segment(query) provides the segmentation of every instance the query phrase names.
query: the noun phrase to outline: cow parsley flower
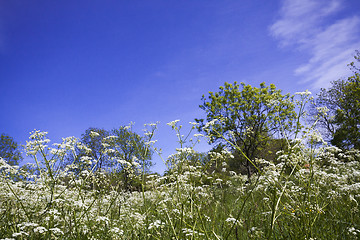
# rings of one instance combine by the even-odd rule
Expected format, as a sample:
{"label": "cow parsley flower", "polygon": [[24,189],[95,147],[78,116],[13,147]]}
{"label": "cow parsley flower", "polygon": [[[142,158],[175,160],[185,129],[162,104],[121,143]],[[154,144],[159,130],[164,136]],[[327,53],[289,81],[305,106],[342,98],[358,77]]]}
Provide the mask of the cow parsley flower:
{"label": "cow parsley flower", "polygon": [[239,225],[241,225],[241,221],[236,219],[232,217],[230,217],[225,220],[228,224],[229,223]]}
{"label": "cow parsley flower", "polygon": [[348,229],[349,233],[353,235],[357,235],[360,231],[360,230],[355,229],[357,228],[352,227]]}
{"label": "cow parsley flower", "polygon": [[123,235],[124,231],[119,229],[120,228],[114,227],[109,231],[111,232],[118,235]]}
{"label": "cow parsley flower", "polygon": [[181,120],[176,120],[172,121],[166,124],[172,127],[173,128],[175,128],[176,124]]}
{"label": "cow parsley flower", "polygon": [[89,134],[91,138],[94,138],[100,136],[100,134],[94,131],[91,131],[90,134]]}
{"label": "cow parsley flower", "polygon": [[62,231],[58,228],[50,228],[49,231],[50,231],[56,235],[59,234],[64,235],[63,231]]}
{"label": "cow parsley flower", "polygon": [[303,92],[296,92],[295,95],[306,96],[312,95],[311,94],[311,92],[307,90]]}
{"label": "cow parsley flower", "polygon": [[45,227],[40,226],[35,228],[32,230],[36,233],[37,232],[41,234],[48,231]]}
{"label": "cow parsley flower", "polygon": [[155,220],[154,222],[150,223],[148,228],[149,230],[153,228],[158,228],[163,226],[164,225],[166,224],[164,223],[159,220]]}

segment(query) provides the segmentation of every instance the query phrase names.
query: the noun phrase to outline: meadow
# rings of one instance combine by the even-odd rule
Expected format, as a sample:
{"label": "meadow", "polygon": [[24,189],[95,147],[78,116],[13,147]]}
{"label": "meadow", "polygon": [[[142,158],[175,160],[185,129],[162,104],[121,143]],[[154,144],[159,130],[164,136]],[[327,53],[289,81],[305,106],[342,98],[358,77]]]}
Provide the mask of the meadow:
{"label": "meadow", "polygon": [[[228,160],[234,158],[231,152],[226,150],[209,152],[205,162],[201,154],[195,152],[194,147],[202,136],[198,134],[182,134],[181,126],[177,120],[167,124],[172,127],[179,140],[179,146],[173,154],[163,159],[169,168],[164,175],[153,174],[146,170],[140,159],[127,160],[111,157],[116,166],[106,169],[96,169],[98,159],[83,156],[78,158],[76,149],[90,150],[75,137],[64,138],[62,143],[51,144],[45,132],[33,131],[25,147],[27,155],[32,156],[36,164],[28,164],[21,167],[10,165],[0,158],[0,239],[177,239],[229,239],[358,239],[360,235],[360,215],[359,211],[360,191],[360,152],[356,150],[343,150],[327,144],[313,126],[303,128],[300,138],[288,139],[288,150],[277,152],[277,162],[264,159],[248,159],[257,163],[258,170],[250,177],[228,169]],[[143,134],[149,138],[145,144],[148,151],[162,155],[155,146],[155,137],[156,124],[150,124],[148,130]],[[105,150],[102,154],[110,156],[114,150],[107,146],[105,140],[111,141],[112,137],[108,136],[104,141]],[[68,164],[63,164],[70,154],[79,161]],[[214,120],[205,126],[211,128]],[[194,130],[196,124],[192,123]],[[126,178],[124,182],[124,170]]]}

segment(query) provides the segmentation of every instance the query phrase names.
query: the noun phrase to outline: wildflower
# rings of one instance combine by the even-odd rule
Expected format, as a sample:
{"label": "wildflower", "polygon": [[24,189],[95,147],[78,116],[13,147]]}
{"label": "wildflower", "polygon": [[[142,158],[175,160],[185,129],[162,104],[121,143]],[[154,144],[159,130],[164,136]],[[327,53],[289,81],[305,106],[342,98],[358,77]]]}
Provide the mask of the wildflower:
{"label": "wildflower", "polygon": [[179,210],[175,208],[176,209],[174,209],[171,211],[177,214],[180,214],[180,211]]}
{"label": "wildflower", "polygon": [[41,226],[37,227],[34,229],[33,230],[35,233],[38,232],[41,234],[47,231],[49,231],[44,227]]}
{"label": "wildflower", "polygon": [[130,163],[125,160],[121,159],[118,159],[117,162],[123,165],[130,165]]}
{"label": "wildflower", "polygon": [[59,234],[64,235],[64,233],[58,228],[50,228],[49,231],[50,231],[56,235]]}
{"label": "wildflower", "polygon": [[329,109],[325,106],[323,107],[316,107],[316,109],[318,112],[319,113],[325,116],[327,116],[327,112],[329,112]]}
{"label": "wildflower", "polygon": [[102,216],[98,216],[96,220],[96,222],[100,223],[101,222],[105,222],[103,223],[108,224],[109,220],[107,217]]}
{"label": "wildflower", "polygon": [[110,232],[115,233],[113,234],[123,235],[124,231],[119,229],[120,228],[115,227],[111,229]]}
{"label": "wildflower", "polygon": [[312,95],[311,94],[311,92],[307,90],[303,92],[296,92],[295,95],[306,96]]}
{"label": "wildflower", "polygon": [[197,231],[191,229],[185,228],[182,229],[182,230],[186,237],[187,236],[191,236],[198,235],[202,236],[205,235],[205,234],[197,232]]}
{"label": "wildflower", "polygon": [[104,138],[106,140],[110,140],[118,138],[118,136],[111,135]]}
{"label": "wildflower", "polygon": [[232,217],[230,217],[225,220],[228,224],[229,223],[234,224],[241,225],[241,221],[238,220]]}
{"label": "wildflower", "polygon": [[214,119],[206,123],[204,127],[202,128],[207,129],[209,128],[209,127],[214,125],[218,120],[219,119]]}
{"label": "wildflower", "polygon": [[100,136],[100,134],[96,132],[92,131],[91,131],[89,135],[90,135],[91,138],[94,138]]}
{"label": "wildflower", "polygon": [[197,138],[198,137],[204,137],[204,135],[202,134],[194,134],[193,136]]}
{"label": "wildflower", "polygon": [[257,230],[257,228],[255,227],[251,227],[253,228],[250,228],[249,232],[253,232]]}
{"label": "wildflower", "polygon": [[145,142],[145,145],[152,145],[156,143],[158,141],[156,140],[153,140]]}
{"label": "wildflower", "polygon": [[355,235],[357,235],[360,231],[360,230],[358,230],[353,227],[352,227],[348,229],[349,233]]}
{"label": "wildflower", "polygon": [[166,124],[172,127],[173,128],[175,128],[176,124],[181,120],[176,120],[172,121]]}
{"label": "wildflower", "polygon": [[[161,122],[158,121],[154,123],[144,124],[145,128],[147,126],[153,127],[155,127]],[[179,121],[181,120],[174,120],[178,122]]]}
{"label": "wildflower", "polygon": [[13,233],[12,236],[13,237],[23,236],[22,235],[28,236],[29,234],[23,231],[18,232],[20,233]]}
{"label": "wildflower", "polygon": [[164,223],[159,220],[155,220],[154,222],[150,223],[148,228],[149,230],[153,228],[158,228],[166,224]]}

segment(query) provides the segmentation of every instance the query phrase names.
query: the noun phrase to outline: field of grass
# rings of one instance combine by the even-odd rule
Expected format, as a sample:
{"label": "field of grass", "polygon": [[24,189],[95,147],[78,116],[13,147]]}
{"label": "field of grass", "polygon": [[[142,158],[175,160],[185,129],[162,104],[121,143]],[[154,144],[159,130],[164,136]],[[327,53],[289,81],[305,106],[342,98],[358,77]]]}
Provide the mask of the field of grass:
{"label": "field of grass", "polygon": [[59,169],[59,164],[67,154],[75,154],[74,148],[79,145],[75,138],[66,138],[63,143],[49,147],[45,133],[36,131],[27,145],[27,153],[33,156],[36,162],[31,171],[27,168],[19,168],[8,165],[0,158],[0,239],[179,239],[358,239],[360,235],[360,215],[359,211],[360,191],[360,152],[354,150],[344,152],[337,148],[324,145],[315,148],[305,144],[305,139],[293,141],[287,152],[279,153],[278,164],[261,159],[256,160],[261,169],[249,179],[245,176],[229,171],[226,160],[233,156],[227,151],[211,154],[211,160],[206,163],[194,160],[195,153],[192,147],[181,146],[171,157],[171,169],[163,176],[147,173],[139,168],[129,172],[128,176],[136,187],[125,190],[124,185],[115,170],[99,171],[85,167],[93,160],[84,158],[80,170],[79,165],[71,164]]}

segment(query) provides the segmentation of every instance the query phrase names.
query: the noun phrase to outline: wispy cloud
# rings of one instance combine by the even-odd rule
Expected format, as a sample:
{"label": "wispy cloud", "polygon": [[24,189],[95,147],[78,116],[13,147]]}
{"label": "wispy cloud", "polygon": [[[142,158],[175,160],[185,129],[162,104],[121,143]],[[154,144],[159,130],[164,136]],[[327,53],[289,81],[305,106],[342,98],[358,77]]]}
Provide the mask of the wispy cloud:
{"label": "wispy cloud", "polygon": [[292,47],[311,54],[310,60],[294,70],[294,73],[299,76],[305,81],[311,81],[314,88],[326,87],[329,86],[330,82],[339,78],[349,75],[349,71],[346,66],[351,61],[355,50],[360,48],[360,16],[351,16],[340,19],[330,18],[342,9],[343,4],[343,0],[284,0],[280,12],[279,18],[270,28],[271,35],[280,41],[280,46],[285,47]]}

